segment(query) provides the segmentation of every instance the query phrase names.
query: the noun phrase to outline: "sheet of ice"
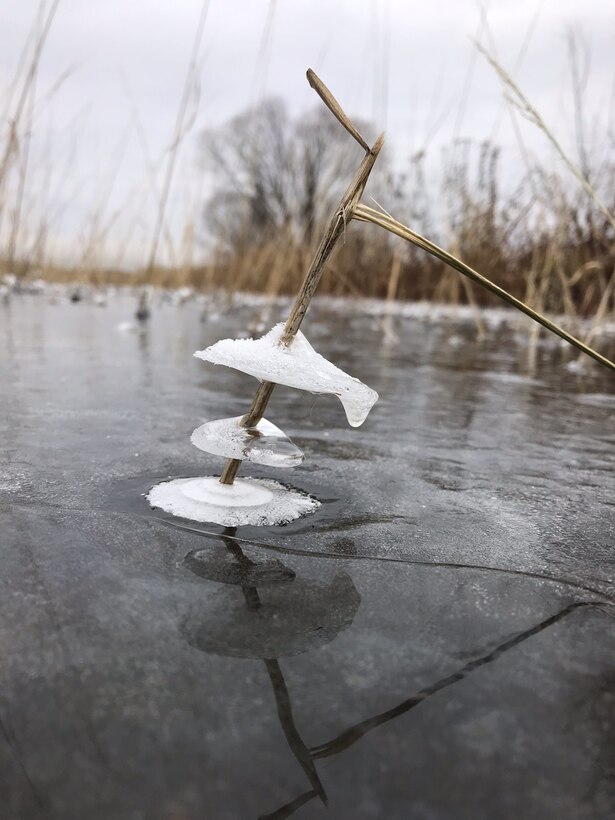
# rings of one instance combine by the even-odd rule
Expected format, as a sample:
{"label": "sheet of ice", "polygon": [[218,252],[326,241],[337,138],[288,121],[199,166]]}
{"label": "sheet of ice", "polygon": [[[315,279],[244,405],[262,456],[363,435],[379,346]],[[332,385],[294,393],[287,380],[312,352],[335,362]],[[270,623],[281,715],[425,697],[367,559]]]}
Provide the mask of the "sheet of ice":
{"label": "sheet of ice", "polygon": [[8,492],[6,493],[18,492],[21,488],[21,483],[19,479],[6,473],[0,472],[0,492]]}
{"label": "sheet of ice", "polygon": [[224,457],[251,461],[262,465],[286,468],[290,468],[301,463],[304,457],[303,453],[280,428],[265,419],[261,420],[254,428],[241,427],[241,416],[232,418],[209,421],[195,429],[191,436],[191,442],[198,448],[206,452]]}
{"label": "sheet of ice", "polygon": [[345,410],[349,424],[355,427],[362,424],[378,397],[378,393],[338,368],[315,351],[303,334],[299,332],[290,346],[280,345],[284,324],[277,324],[264,336],[259,339],[224,339],[203,350],[195,352],[195,356],[204,360],[236,369],[263,380],[285,385],[313,393],[333,394],[339,398]]}
{"label": "sheet of ice", "polygon": [[574,397],[576,402],[591,406],[613,408],[615,405],[615,395],[611,394],[589,393],[587,394],[578,394]]}
{"label": "sheet of ice", "polygon": [[215,523],[226,527],[249,526],[272,526],[288,523],[313,511],[321,505],[318,500],[300,490],[288,488],[276,481],[267,479],[243,478],[235,480],[234,485],[222,485],[217,477],[176,479],[153,486],[146,497],[152,507],[161,509],[175,516],[195,521]]}

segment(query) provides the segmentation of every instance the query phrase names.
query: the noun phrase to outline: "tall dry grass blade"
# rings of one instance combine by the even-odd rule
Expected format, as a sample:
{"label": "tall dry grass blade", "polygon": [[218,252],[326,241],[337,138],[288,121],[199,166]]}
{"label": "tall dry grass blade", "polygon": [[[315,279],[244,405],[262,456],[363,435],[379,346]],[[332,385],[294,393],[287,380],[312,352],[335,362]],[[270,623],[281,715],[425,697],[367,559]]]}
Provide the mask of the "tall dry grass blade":
{"label": "tall dry grass blade", "polygon": [[33,51],[28,68],[15,109],[12,113],[10,127],[10,134],[5,146],[2,158],[0,160],[0,189],[4,181],[10,164],[11,156],[17,144],[16,136],[19,132],[19,128],[26,104],[30,94],[31,87],[35,80],[44,46],[59,4],[59,0],[54,0],[45,18],[44,18],[45,4],[41,2],[39,11],[40,27],[36,36]]}
{"label": "tall dry grass blade", "polygon": [[367,152],[371,151],[370,147],[330,91],[312,69],[308,69],[306,75],[309,84],[316,92],[325,104],[342,125],[363,148]]}
{"label": "tall dry grass blade", "polygon": [[210,0],[204,0],[201,8],[189,63],[184,84],[182,96],[179,107],[172,141],[158,206],[158,211],[146,270],[150,273],[154,270],[160,240],[163,230],[166,208],[173,179],[179,147],[185,134],[185,122],[191,95],[197,78],[198,61],[204,29],[210,5]]}
{"label": "tall dry grass blade", "polygon": [[369,222],[384,228],[392,233],[421,248],[488,290],[499,298],[516,308],[587,355],[609,368],[615,371],[615,364],[601,354],[591,348],[556,324],[521,301],[497,285],[444,250],[396,220],[363,204],[359,204],[354,210],[353,217],[360,221]]}
{"label": "tall dry grass blade", "polygon": [[578,181],[612,227],[615,229],[615,217],[603,202],[594,188],[578,167],[568,156],[557,139],[542,118],[537,110],[498,61],[492,56],[486,48],[479,43],[475,45],[494,69],[504,84],[512,94],[510,98],[511,103],[543,132],[565,165]]}

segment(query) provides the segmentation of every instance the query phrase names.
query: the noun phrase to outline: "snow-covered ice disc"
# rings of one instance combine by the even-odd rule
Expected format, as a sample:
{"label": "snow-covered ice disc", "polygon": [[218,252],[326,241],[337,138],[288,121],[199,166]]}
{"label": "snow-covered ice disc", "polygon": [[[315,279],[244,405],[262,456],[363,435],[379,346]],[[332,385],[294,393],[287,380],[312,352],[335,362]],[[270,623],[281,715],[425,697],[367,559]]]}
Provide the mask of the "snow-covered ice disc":
{"label": "snow-covered ice disc", "polygon": [[284,329],[284,324],[279,324],[259,339],[224,339],[201,351],[195,351],[194,356],[213,363],[231,367],[263,380],[285,385],[310,392],[336,395],[343,405],[349,424],[356,427],[363,423],[378,398],[378,393],[337,367],[315,351],[303,334],[299,330],[289,347],[280,344]]}
{"label": "snow-covered ice disc", "polygon": [[246,525],[257,526],[268,526],[284,524],[310,513],[321,505],[318,500],[299,490],[289,488],[276,481],[268,479],[246,478],[236,479],[232,485],[220,484],[218,477],[177,479],[155,485],[146,497],[152,507],[161,509],[176,516],[200,522],[209,522],[231,527]]}
{"label": "snow-covered ice disc", "polygon": [[268,488],[246,483],[246,480],[240,480],[231,485],[223,484],[215,477],[186,479],[181,486],[181,492],[189,499],[194,501],[221,507],[251,507],[260,506],[271,501],[273,494]]}
{"label": "snow-covered ice disc", "polygon": [[240,425],[242,416],[232,418],[209,421],[195,429],[191,436],[191,442],[202,451],[228,458],[246,460],[265,465],[283,468],[290,468],[301,463],[304,457],[303,453],[280,428],[263,418],[254,428],[246,428]]}

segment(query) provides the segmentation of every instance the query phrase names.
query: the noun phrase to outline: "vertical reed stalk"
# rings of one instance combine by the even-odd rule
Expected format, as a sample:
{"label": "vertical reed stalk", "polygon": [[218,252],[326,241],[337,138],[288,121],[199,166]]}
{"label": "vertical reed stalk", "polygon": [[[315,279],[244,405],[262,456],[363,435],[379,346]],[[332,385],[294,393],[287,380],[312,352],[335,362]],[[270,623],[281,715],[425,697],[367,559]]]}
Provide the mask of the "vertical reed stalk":
{"label": "vertical reed stalk", "polygon": [[[320,280],[326,263],[340,238],[345,233],[347,222],[351,220],[358,205],[371,171],[383,145],[384,135],[380,136],[370,148],[334,97],[314,72],[308,70],[307,76],[310,84],[340,122],[366,150],[364,158],[332,217],[317,249],[292,307],[284,329],[281,343],[287,346],[291,344],[300,327],[311,300]],[[262,418],[275,386],[272,382],[262,381],[258,388],[249,411],[242,419],[241,424],[247,428],[254,427]],[[219,481],[224,484],[232,484],[241,465],[241,459],[228,459]]]}
{"label": "vertical reed stalk", "polygon": [[173,136],[158,205],[158,211],[146,270],[151,273],[154,268],[160,239],[163,229],[167,203],[174,174],[177,156],[181,142],[185,134],[185,123],[191,94],[194,89],[198,66],[198,58],[204,29],[211,0],[204,0],[201,9],[191,55],[185,80],[183,92],[179,107]]}

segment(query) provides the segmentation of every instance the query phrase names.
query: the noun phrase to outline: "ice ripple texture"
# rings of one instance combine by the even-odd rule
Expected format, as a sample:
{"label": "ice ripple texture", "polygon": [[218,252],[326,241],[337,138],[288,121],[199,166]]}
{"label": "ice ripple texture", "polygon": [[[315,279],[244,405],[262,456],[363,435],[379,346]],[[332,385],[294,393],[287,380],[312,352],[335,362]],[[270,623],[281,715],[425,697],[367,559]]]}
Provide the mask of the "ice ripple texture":
{"label": "ice ripple texture", "polygon": [[191,436],[191,442],[198,448],[208,453],[234,459],[245,460],[267,466],[286,468],[291,468],[301,463],[304,457],[303,453],[280,428],[263,418],[252,429],[241,426],[241,416],[232,418],[213,420],[205,423],[194,430]]}
{"label": "ice ripple texture", "polygon": [[378,398],[378,393],[357,379],[346,373],[316,352],[303,334],[299,330],[290,346],[280,344],[284,331],[284,323],[279,323],[260,339],[224,339],[201,351],[196,351],[194,355],[205,361],[234,368],[258,379],[288,386],[313,393],[334,395],[338,397],[344,408],[349,424],[354,427],[361,426]]}

